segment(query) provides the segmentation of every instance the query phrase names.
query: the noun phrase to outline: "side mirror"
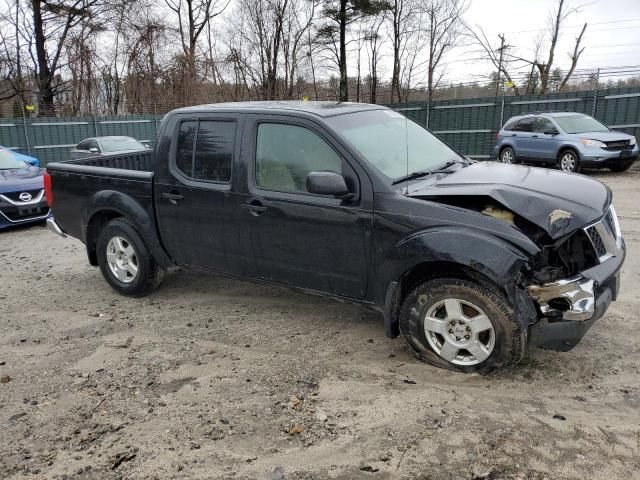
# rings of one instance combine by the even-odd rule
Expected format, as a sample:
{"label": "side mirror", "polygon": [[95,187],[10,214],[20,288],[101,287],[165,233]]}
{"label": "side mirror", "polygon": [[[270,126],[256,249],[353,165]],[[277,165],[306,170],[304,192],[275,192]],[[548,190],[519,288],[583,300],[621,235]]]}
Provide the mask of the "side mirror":
{"label": "side mirror", "polygon": [[94,147],[93,147],[89,149],[89,152],[92,153],[99,153],[99,152],[98,148]]}
{"label": "side mirror", "polygon": [[325,195],[330,195],[343,200],[353,197],[353,194],[349,192],[346,182],[343,176],[337,173],[329,171],[316,171],[308,173],[306,180],[306,187],[308,192],[311,193]]}
{"label": "side mirror", "polygon": [[545,132],[542,133],[549,135],[557,135],[559,133],[557,129],[553,128],[543,131]]}

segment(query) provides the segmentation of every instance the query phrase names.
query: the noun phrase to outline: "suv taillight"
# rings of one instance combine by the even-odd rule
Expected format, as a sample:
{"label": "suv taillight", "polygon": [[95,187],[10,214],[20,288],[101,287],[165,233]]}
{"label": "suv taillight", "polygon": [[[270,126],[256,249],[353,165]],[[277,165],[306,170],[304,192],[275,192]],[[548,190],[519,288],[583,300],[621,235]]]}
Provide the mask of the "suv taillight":
{"label": "suv taillight", "polygon": [[51,177],[49,173],[45,171],[44,178],[44,186],[46,199],[49,206],[50,207],[52,207],[53,203],[53,197],[52,188]]}

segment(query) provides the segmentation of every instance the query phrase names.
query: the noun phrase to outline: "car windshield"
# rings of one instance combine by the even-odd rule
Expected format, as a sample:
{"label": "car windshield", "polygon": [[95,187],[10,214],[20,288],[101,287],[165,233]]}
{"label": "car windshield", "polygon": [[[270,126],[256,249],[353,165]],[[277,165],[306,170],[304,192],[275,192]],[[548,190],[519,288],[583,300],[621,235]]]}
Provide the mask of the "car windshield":
{"label": "car windshield", "polygon": [[104,138],[100,139],[100,143],[104,152],[113,152],[129,150],[145,150],[146,147],[141,143],[134,139],[129,137],[119,137],[115,138]]}
{"label": "car windshield", "polygon": [[390,110],[373,110],[341,115],[328,118],[328,123],[360,152],[370,163],[391,179],[398,179],[416,172],[425,171],[444,164],[449,161],[461,159],[460,155],[418,124],[398,113]]}
{"label": "car windshield", "polygon": [[16,159],[9,151],[5,150],[0,150],[0,170],[15,169],[27,168],[28,164],[21,160]]}
{"label": "car windshield", "polygon": [[566,134],[576,134],[590,132],[605,132],[610,130],[607,127],[588,115],[575,115],[573,116],[568,116],[556,117],[555,120]]}

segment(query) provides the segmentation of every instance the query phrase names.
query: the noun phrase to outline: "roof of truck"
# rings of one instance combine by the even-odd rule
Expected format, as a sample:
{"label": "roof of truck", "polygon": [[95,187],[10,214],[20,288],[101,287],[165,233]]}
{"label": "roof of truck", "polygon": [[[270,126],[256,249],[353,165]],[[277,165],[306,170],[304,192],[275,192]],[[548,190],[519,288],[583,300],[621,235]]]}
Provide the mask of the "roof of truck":
{"label": "roof of truck", "polygon": [[179,113],[219,111],[251,113],[251,112],[266,111],[270,113],[305,112],[303,113],[314,114],[321,117],[328,117],[362,111],[387,108],[380,105],[348,102],[324,101],[254,101],[252,102],[231,102],[200,105],[181,108],[173,111]]}

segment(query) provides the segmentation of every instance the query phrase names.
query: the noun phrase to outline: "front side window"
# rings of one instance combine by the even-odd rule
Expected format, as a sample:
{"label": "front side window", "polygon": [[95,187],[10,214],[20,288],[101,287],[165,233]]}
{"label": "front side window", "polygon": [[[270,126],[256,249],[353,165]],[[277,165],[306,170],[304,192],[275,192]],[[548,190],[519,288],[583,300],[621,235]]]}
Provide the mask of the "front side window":
{"label": "front side window", "polygon": [[401,114],[390,110],[370,110],[328,117],[327,121],[337,133],[353,145],[366,160],[389,178],[397,179],[414,172],[432,169],[453,160],[460,160],[461,156],[424,128]]}
{"label": "front side window", "polygon": [[544,133],[551,130],[555,129],[555,128],[551,122],[547,119],[543,118],[536,118],[533,125],[533,131],[537,133]]}
{"label": "front side window", "polygon": [[306,179],[308,174],[313,171],[331,171],[342,174],[342,158],[320,137],[309,129],[293,125],[274,123],[261,123],[258,127],[256,147],[256,184],[261,188],[282,191],[307,192],[306,185]]}
{"label": "front side window", "polygon": [[203,181],[224,182],[229,182],[231,178],[231,171],[236,127],[235,122],[202,120],[200,121],[188,121],[182,122],[179,129],[176,154],[176,167],[186,176],[192,179]]}
{"label": "front side window", "polygon": [[575,134],[591,132],[606,132],[610,130],[607,127],[593,118],[587,115],[573,115],[569,116],[561,116],[555,117],[555,120],[566,134]]}

